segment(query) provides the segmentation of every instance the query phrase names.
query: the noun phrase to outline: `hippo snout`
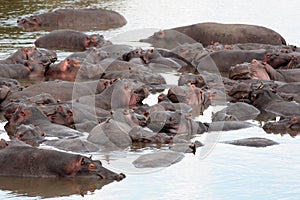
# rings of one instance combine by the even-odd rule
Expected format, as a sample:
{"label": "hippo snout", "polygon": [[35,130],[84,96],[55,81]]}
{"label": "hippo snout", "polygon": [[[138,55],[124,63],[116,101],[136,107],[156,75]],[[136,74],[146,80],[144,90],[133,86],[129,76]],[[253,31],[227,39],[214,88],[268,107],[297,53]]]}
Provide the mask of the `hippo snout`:
{"label": "hippo snout", "polygon": [[116,174],[114,178],[114,180],[119,181],[124,180],[122,179],[126,178],[125,174],[121,173],[120,174]]}

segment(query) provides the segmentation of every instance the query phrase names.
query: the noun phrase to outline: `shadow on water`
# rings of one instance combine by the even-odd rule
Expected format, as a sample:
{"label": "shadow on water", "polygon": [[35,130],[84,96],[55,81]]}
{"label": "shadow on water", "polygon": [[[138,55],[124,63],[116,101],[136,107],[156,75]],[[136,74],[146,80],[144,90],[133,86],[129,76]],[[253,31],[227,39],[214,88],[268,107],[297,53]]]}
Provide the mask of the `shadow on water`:
{"label": "shadow on water", "polygon": [[83,196],[88,194],[89,192],[93,192],[100,189],[104,186],[112,182],[111,180],[103,180],[83,178],[21,178],[17,177],[13,178],[9,177],[0,177],[0,189],[6,191],[8,190],[10,194],[19,196],[25,195],[28,197],[34,197],[38,196],[42,198],[47,198],[67,196],[74,195],[79,195]]}

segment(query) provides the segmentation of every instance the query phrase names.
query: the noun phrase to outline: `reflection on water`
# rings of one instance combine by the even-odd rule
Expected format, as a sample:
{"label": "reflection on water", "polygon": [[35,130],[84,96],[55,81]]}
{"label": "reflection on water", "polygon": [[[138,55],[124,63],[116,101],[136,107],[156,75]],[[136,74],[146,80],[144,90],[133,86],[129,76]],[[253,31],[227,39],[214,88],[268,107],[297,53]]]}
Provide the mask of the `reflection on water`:
{"label": "reflection on water", "polygon": [[[239,199],[298,199],[300,184],[300,180],[297,176],[300,172],[300,143],[299,138],[288,135],[267,134],[260,128],[261,126],[243,130],[223,132],[220,141],[253,137],[265,137],[273,140],[281,144],[272,147],[260,148],[238,147],[226,144],[217,144],[214,150],[203,160],[198,159],[202,148],[198,150],[197,155],[186,155],[182,161],[165,169],[155,170],[135,169],[131,163],[138,156],[135,154],[153,150],[153,146],[132,146],[132,152],[101,153],[93,155],[95,159],[100,159],[107,168],[120,172],[124,172],[127,176],[126,180],[109,184],[110,182],[81,179],[52,179],[0,178],[0,198],[35,197],[59,199],[82,199],[81,195],[85,194],[84,199]],[[115,10],[124,15],[128,22],[124,27],[99,32],[109,39],[114,38],[118,40],[118,35],[138,29],[147,28],[167,28],[201,22],[214,21],[228,23],[247,23],[267,26],[281,33],[287,40],[289,44],[300,45],[300,25],[295,21],[299,18],[299,5],[298,0],[259,1],[221,0],[192,0],[187,2],[171,0],[105,0],[47,0],[2,0],[0,8],[0,59],[4,59],[18,48],[32,46],[35,39],[46,32],[26,32],[16,25],[17,18],[52,11],[59,8],[66,8],[101,7]],[[57,51],[59,60],[64,59],[70,52]],[[209,121],[212,110],[207,110],[201,118]],[[173,75],[163,75],[171,82],[176,82]],[[203,141],[208,134],[194,138]],[[131,40],[131,44],[139,44]],[[134,32],[129,32],[128,38]],[[264,115],[260,121],[265,121]],[[30,84],[30,82],[23,82],[23,84]]]}
{"label": "reflection on water", "polygon": [[0,189],[3,190],[10,191],[9,193],[13,195],[21,196],[36,197],[46,198],[55,197],[61,197],[65,196],[78,195],[82,196],[100,189],[104,186],[112,182],[108,180],[103,180],[83,178],[25,178],[13,177],[15,178],[7,177],[0,177]]}

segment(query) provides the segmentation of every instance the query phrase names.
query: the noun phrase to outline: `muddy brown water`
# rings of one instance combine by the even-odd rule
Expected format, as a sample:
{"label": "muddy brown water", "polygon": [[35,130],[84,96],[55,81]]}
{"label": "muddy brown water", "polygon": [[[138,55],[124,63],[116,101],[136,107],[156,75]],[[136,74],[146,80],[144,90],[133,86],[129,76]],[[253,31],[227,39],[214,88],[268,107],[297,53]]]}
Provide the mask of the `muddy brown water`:
{"label": "muddy brown water", "polygon": [[[113,199],[221,199],[299,199],[300,191],[300,180],[298,176],[300,172],[300,141],[298,136],[293,137],[287,134],[266,134],[261,127],[263,122],[253,120],[255,127],[241,130],[224,132],[216,132],[199,136],[195,138],[206,144],[206,148],[202,147],[197,151],[196,155],[186,154],[182,161],[166,168],[152,169],[137,169],[131,164],[139,155],[168,148],[167,146],[134,146],[123,151],[99,152],[93,153],[93,159],[99,159],[108,168],[117,172],[123,172],[128,176],[121,182],[96,181],[77,179],[40,179],[0,177],[0,199]],[[300,3],[296,0],[261,1],[219,0],[184,1],[174,0],[146,0],[142,1],[136,0],[75,0],[50,1],[34,0],[0,0],[0,59],[4,59],[18,48],[32,46],[35,39],[44,34],[44,31],[32,32],[27,32],[16,26],[16,21],[20,17],[43,13],[60,8],[95,8],[99,7],[116,10],[125,16],[128,22],[124,27],[102,31],[96,30],[90,30],[85,33],[100,33],[115,43],[122,43],[146,47],[147,44],[138,43],[138,38],[145,37],[154,30],[201,22],[213,21],[227,23],[246,23],[266,26],[282,34],[289,44],[300,45],[300,26],[298,22],[300,18]],[[277,141],[280,145],[263,148],[240,147],[215,142],[220,141],[244,138],[253,136],[264,137]],[[202,121],[210,121],[211,114],[223,106],[213,106],[205,110],[204,114],[195,119]],[[178,77],[175,72],[162,73],[169,83],[176,84]],[[57,51],[59,60],[63,59],[72,52]],[[0,132],[2,138],[7,138],[3,127],[6,121],[2,121]],[[156,96],[152,95],[145,102],[151,104],[155,103]],[[27,85],[32,83],[26,80],[21,83]]]}

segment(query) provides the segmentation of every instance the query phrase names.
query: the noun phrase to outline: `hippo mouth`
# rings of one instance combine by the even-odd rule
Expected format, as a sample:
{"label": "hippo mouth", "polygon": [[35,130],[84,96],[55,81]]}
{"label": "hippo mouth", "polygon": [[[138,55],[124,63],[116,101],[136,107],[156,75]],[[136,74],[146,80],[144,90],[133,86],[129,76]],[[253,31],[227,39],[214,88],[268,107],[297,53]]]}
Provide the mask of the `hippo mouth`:
{"label": "hippo mouth", "polygon": [[103,175],[99,173],[95,174],[99,177],[99,179],[103,180],[104,179],[112,179],[118,181],[118,182],[124,179],[125,177],[126,179],[126,175],[122,173],[114,175],[114,176],[110,178]]}

